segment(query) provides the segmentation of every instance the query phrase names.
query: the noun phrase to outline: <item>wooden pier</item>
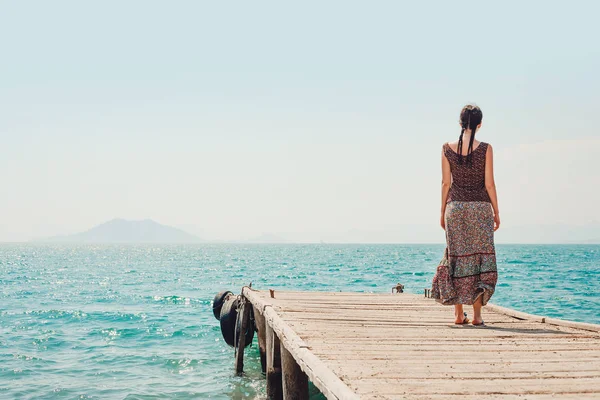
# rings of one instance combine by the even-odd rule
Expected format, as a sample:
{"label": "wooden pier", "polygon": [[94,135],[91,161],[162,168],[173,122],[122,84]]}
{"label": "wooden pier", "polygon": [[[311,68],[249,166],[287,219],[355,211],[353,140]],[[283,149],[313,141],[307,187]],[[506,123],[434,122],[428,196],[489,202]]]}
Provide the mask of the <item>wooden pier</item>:
{"label": "wooden pier", "polygon": [[[261,354],[266,360],[267,392],[269,399],[308,399],[308,381],[312,382],[328,399],[478,399],[483,398],[510,399],[600,399],[600,325],[571,322],[531,315],[492,305],[485,306],[483,315],[487,326],[453,325],[452,308],[442,306],[429,298],[412,294],[383,294],[269,291],[258,291],[244,286],[242,292],[243,316],[249,307],[253,307]],[[237,354],[236,368],[240,373],[243,366],[243,354]]]}

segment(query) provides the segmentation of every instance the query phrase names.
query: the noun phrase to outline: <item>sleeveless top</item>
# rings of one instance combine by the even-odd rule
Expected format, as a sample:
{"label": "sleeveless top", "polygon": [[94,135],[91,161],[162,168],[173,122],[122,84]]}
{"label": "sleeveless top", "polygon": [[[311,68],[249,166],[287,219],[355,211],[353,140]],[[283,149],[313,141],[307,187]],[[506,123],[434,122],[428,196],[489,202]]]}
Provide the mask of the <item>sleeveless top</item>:
{"label": "sleeveless top", "polygon": [[489,195],[485,186],[485,172],[486,156],[488,144],[481,141],[479,145],[472,153],[472,164],[467,164],[466,160],[466,156],[463,156],[463,165],[460,164],[460,155],[451,149],[448,143],[444,144],[443,151],[450,164],[452,177],[452,183],[448,195],[447,202],[455,201],[476,202],[491,202]]}

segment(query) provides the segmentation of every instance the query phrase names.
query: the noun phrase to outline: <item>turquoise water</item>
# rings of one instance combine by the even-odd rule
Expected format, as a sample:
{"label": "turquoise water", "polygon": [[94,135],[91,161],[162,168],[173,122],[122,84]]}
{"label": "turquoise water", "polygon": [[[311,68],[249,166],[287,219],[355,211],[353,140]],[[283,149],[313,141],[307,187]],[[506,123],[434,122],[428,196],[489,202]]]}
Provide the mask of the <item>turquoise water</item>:
{"label": "turquoise water", "polygon": [[[278,245],[86,246],[14,244],[0,246],[0,398],[39,399],[211,399],[265,398],[257,346],[251,347],[246,365],[247,377],[233,377],[233,351],[222,342],[218,323],[212,315],[211,301],[216,292],[226,289],[239,293],[242,286],[252,282],[255,288],[286,288],[298,290],[389,292],[396,282],[402,282],[409,292],[421,293],[428,286],[443,251],[443,245]],[[499,282],[493,302],[527,312],[600,324],[600,245],[546,246],[498,245]]]}

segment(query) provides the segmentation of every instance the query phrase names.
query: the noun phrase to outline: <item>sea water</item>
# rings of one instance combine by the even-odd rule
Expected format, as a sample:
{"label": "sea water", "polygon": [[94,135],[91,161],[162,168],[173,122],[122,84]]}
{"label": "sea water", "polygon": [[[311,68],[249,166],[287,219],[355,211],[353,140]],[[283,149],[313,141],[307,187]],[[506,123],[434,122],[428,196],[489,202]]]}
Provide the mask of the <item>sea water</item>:
{"label": "sea water", "polygon": [[[234,377],[233,351],[222,339],[218,322],[212,314],[211,301],[217,292],[227,289],[239,293],[241,288],[251,282],[254,288],[389,293],[397,282],[404,284],[408,292],[421,293],[430,283],[444,249],[443,245],[161,245],[52,245],[0,244],[0,399],[243,399],[264,398],[265,382],[261,375],[257,342],[247,351],[246,376]],[[526,312],[600,324],[600,245],[499,245],[497,249],[499,277],[494,303]],[[311,398],[322,398],[313,386]],[[449,307],[449,322],[454,318]]]}

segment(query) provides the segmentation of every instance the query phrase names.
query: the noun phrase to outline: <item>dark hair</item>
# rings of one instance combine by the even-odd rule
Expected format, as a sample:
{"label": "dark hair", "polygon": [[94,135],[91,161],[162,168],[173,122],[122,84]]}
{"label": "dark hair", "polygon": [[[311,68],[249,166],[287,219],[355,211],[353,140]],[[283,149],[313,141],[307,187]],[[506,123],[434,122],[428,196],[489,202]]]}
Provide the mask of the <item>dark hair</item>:
{"label": "dark hair", "polygon": [[472,156],[474,136],[478,125],[481,123],[483,115],[481,110],[478,106],[472,105],[466,105],[462,110],[460,116],[461,133],[459,138],[457,152],[459,155],[459,163],[463,164],[465,158],[462,154],[463,146],[463,135],[466,129],[470,129],[471,133],[470,140],[466,157],[466,162],[468,165],[472,165]]}

